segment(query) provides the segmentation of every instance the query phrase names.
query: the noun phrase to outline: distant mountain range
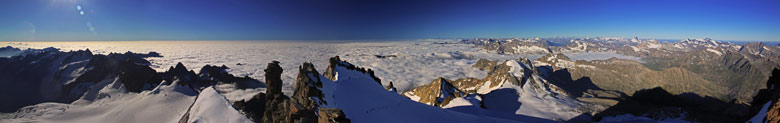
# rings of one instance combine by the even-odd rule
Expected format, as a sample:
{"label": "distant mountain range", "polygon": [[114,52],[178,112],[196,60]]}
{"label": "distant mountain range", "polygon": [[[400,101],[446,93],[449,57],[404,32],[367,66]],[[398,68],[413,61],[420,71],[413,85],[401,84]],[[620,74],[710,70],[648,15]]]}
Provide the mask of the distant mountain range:
{"label": "distant mountain range", "polygon": [[[526,39],[484,39],[462,40],[461,43],[473,44],[477,47],[500,54],[534,53],[549,54],[587,52],[613,52],[625,55],[640,57],[644,63],[631,63],[631,61],[613,59],[605,61],[571,61],[566,59],[560,60],[536,60],[540,63],[547,64],[557,70],[564,68],[572,72],[572,78],[588,77],[592,79],[600,79],[593,82],[601,87],[610,90],[619,90],[630,94],[638,89],[660,86],[673,86],[662,83],[682,83],[671,81],[662,80],[658,82],[647,82],[657,79],[675,78],[702,88],[697,90],[696,87],[680,87],[692,85],[676,85],[679,87],[666,87],[674,93],[695,92],[727,101],[735,99],[740,103],[747,103],[751,101],[751,96],[757,93],[756,88],[762,88],[761,83],[766,81],[772,69],[780,66],[780,47],[769,45],[759,42],[746,43],[741,45],[728,42],[717,41],[710,39],[687,39],[670,43],[662,43],[656,40],[642,40],[635,38],[595,38],[573,39],[566,41],[551,41],[538,38]],[[569,66],[560,66],[555,64],[565,65],[570,62],[580,65],[601,66],[596,72],[582,69],[574,69]],[[645,84],[658,83],[639,87],[614,87],[626,85],[613,83],[637,82],[641,84],[625,86],[641,86]],[[617,76],[605,77],[613,73],[633,76]],[[654,70],[668,75],[655,75]],[[526,52],[529,51],[543,51],[537,49],[543,49],[550,52]],[[639,76],[655,76],[644,79],[636,77]],[[604,69],[611,71],[598,71]],[[550,44],[562,44],[560,45],[548,45]],[[674,75],[684,75],[678,77]]]}

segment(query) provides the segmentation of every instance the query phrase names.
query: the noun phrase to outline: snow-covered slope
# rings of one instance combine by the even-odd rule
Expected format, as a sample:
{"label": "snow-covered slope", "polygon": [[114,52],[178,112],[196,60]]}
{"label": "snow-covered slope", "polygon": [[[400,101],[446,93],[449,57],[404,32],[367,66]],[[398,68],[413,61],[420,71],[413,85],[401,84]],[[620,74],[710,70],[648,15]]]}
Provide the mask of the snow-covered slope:
{"label": "snow-covered slope", "polygon": [[410,122],[414,123],[421,122],[519,122],[510,120],[491,117],[485,117],[458,112],[439,108],[415,102],[395,93],[386,90],[379,84],[368,74],[360,71],[347,69],[345,66],[336,66],[334,71],[338,76],[332,81],[323,76],[319,77],[323,84],[322,91],[328,104],[320,107],[329,107],[342,109],[348,118],[355,122]]}
{"label": "snow-covered slope", "polygon": [[[577,109],[584,104],[574,99],[567,96],[569,95],[562,96],[558,93],[540,88],[547,84],[544,80],[536,79],[528,79],[523,86],[508,83],[504,84],[499,89],[492,91],[484,96],[483,103],[484,107],[488,110],[505,111],[516,114],[525,115],[561,121],[567,121],[580,115],[586,113]],[[533,77],[537,79],[541,77]]]}
{"label": "snow-covered slope", "polygon": [[489,110],[502,111],[510,113],[537,117],[562,121],[567,121],[587,112],[580,110],[581,106],[587,106],[579,101],[574,99],[560,88],[552,84],[538,75],[538,73],[534,73],[530,70],[530,66],[515,60],[504,61],[504,65],[510,66],[509,74],[511,75],[508,79],[515,78],[520,83],[510,82],[504,82],[497,88],[490,91],[482,97],[484,107]]}
{"label": "snow-covered slope", "polygon": [[[165,72],[156,72],[148,66],[149,62],[140,58],[151,56],[160,56],[154,53],[146,54],[137,54],[131,53],[103,55],[92,55],[90,51],[60,52],[56,49],[51,51],[33,52],[24,56],[17,56],[10,58],[3,58],[0,67],[9,72],[16,72],[25,75],[3,74],[0,78],[0,85],[4,102],[2,108],[13,109],[8,113],[0,113],[0,122],[114,122],[178,122],[182,119],[197,122],[203,121],[208,122],[250,122],[247,118],[233,108],[227,98],[216,91],[214,86],[218,83],[225,93],[236,99],[243,99],[246,93],[254,94],[257,88],[266,86],[255,79],[247,77],[236,77],[225,72],[226,67],[208,66],[203,67],[197,75],[180,64]],[[32,104],[22,103],[24,107],[17,108],[14,102],[31,102]],[[19,86],[19,82],[28,85]],[[38,92],[29,94],[27,91]],[[45,100],[37,99],[41,97]],[[16,96],[7,96],[12,94]]]}
{"label": "snow-covered slope", "polygon": [[232,107],[225,97],[216,92],[213,87],[209,87],[201,91],[201,92],[197,97],[197,99],[192,106],[189,111],[188,118],[188,122],[203,123],[251,123],[251,121]]}
{"label": "snow-covered slope", "polygon": [[150,91],[144,91],[140,93],[129,93],[122,87],[122,83],[116,79],[104,81],[99,83],[88,92],[80,99],[71,104],[55,103],[43,103],[25,107],[18,112],[12,115],[10,119],[5,119],[1,122],[60,122],[64,123],[107,122],[115,121],[124,122],[178,122],[178,121],[195,99],[196,92],[188,87],[180,86],[175,83],[165,85],[161,85]]}

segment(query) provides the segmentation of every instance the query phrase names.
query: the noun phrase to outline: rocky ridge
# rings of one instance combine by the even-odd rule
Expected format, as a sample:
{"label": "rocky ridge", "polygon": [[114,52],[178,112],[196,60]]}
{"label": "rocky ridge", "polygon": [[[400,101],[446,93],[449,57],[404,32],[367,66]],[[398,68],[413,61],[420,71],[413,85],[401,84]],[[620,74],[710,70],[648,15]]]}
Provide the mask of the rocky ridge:
{"label": "rocky ridge", "polygon": [[[639,90],[652,88],[660,86],[674,94],[679,94],[687,92],[694,92],[704,95],[722,98],[726,96],[727,90],[724,86],[718,86],[695,73],[679,68],[673,68],[657,71],[646,67],[640,63],[635,61],[618,59],[614,58],[605,60],[598,60],[586,61],[582,60],[572,61],[562,54],[548,54],[534,61],[540,71],[545,71],[547,78],[574,78],[572,80],[580,80],[576,82],[555,83],[562,86],[572,85],[591,86],[588,88],[597,88],[605,90],[613,90],[625,93],[630,95]],[[580,93],[586,91],[581,89],[568,88],[564,90],[574,91],[577,90],[581,91],[572,93]]]}
{"label": "rocky ridge", "polygon": [[[675,42],[661,42],[654,39],[620,38],[597,37],[592,38],[550,39],[522,39],[537,42],[547,42],[546,48],[551,50],[547,53],[512,52],[498,47],[518,47],[543,46],[539,45],[512,43],[516,39],[484,39],[462,40],[461,43],[472,44],[476,47],[499,53],[512,54],[537,54],[593,52],[612,52],[625,55],[640,57],[644,61],[640,64],[653,71],[665,71],[678,73],[679,75],[692,76],[689,80],[695,80],[694,84],[707,82],[722,86],[738,88],[722,91],[722,87],[717,87],[712,90],[691,89],[685,92],[695,92],[710,95],[725,101],[735,99],[740,103],[747,104],[757,92],[756,88],[764,88],[760,83],[764,82],[771,72],[771,68],[780,67],[780,47],[767,45],[760,42],[753,42],[742,44],[712,40],[708,38],[702,39],[685,39]],[[685,89],[691,85],[682,85],[674,88],[665,88],[673,93]],[[631,93],[638,89],[648,89],[653,87],[630,88],[626,93]],[[632,86],[630,85],[617,85],[621,86]]]}
{"label": "rocky ridge", "polygon": [[[590,120],[586,118],[574,118],[574,116],[602,110],[603,107],[578,101],[567,92],[561,88],[539,75],[532,67],[530,60],[521,58],[517,60],[509,60],[502,62],[486,60],[479,60],[473,67],[483,70],[489,71],[487,76],[483,79],[469,78],[462,78],[455,80],[450,80],[442,78],[438,78],[429,84],[414,88],[401,94],[406,97],[425,104],[442,107],[453,107],[448,105],[452,100],[460,98],[473,98],[469,95],[476,95],[482,98],[477,98],[479,102],[476,106],[484,108],[486,110],[506,110],[506,107],[495,105],[502,100],[510,100],[513,98],[523,103],[528,103],[528,107],[521,106],[517,112],[513,110],[511,114],[522,114],[564,121],[575,121]],[[543,115],[535,115],[535,113],[543,113],[546,112],[557,112],[557,116]],[[544,109],[549,107],[556,107],[556,109]],[[546,103],[536,104],[537,101],[545,102]],[[516,95],[516,97],[509,96]]]}
{"label": "rocky ridge", "polygon": [[[17,100],[10,102],[5,102],[0,104],[0,108],[4,112],[14,111],[22,106],[48,101],[68,103],[80,98],[88,88],[96,83],[109,78],[117,77],[124,84],[126,91],[135,92],[160,82],[155,71],[145,66],[151,64],[142,58],[149,57],[160,57],[157,53],[139,54],[128,52],[123,54],[113,53],[106,55],[94,55],[90,50],[83,50],[67,52],[62,52],[57,49],[51,48],[38,50],[25,50],[30,54],[23,54],[14,56],[7,58],[0,58],[0,68],[4,69],[0,73],[0,84],[7,85],[0,87],[3,94],[0,98],[6,99]],[[13,93],[26,93],[26,95],[7,95]]]}

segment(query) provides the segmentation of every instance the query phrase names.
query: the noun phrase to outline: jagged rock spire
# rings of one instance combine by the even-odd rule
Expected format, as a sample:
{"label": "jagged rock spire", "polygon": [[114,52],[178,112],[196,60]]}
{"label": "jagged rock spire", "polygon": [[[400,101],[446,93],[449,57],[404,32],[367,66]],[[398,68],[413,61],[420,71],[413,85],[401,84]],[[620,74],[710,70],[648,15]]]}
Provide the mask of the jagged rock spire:
{"label": "jagged rock spire", "polygon": [[281,85],[282,83],[280,78],[282,71],[278,61],[274,61],[268,64],[266,71],[266,80],[269,86],[266,97],[266,109],[262,118],[262,122],[317,122],[317,117],[316,113],[319,107],[320,102],[313,100],[318,97],[319,101],[324,102],[322,93],[319,89],[322,85],[319,79],[319,75],[316,71],[311,63],[304,63],[299,69],[299,74],[297,79],[296,88],[292,98],[287,97],[281,93]]}
{"label": "jagged rock spire", "polygon": [[268,64],[267,68],[263,71],[265,71],[265,80],[268,87],[266,91],[267,95],[281,94],[282,92],[282,88],[281,90],[282,85],[281,74],[283,71],[278,61],[272,61],[272,62]]}
{"label": "jagged rock spire", "polygon": [[[299,67],[299,74],[297,75],[296,82],[295,91],[292,97],[301,105],[308,109],[312,109],[317,107],[321,104],[328,104],[324,101],[323,96],[324,96],[319,88],[323,87],[322,86],[322,82],[320,80],[319,75],[315,68],[313,64],[307,62],[303,64],[303,65]],[[312,100],[309,98],[314,98],[318,100]]]}

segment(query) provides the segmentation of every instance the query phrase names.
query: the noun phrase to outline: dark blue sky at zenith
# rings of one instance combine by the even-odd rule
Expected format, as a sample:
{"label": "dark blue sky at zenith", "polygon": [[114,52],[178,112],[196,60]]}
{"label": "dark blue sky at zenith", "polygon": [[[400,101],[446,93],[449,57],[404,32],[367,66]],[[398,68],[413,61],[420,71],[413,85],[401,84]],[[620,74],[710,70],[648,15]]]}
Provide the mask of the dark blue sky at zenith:
{"label": "dark blue sky at zenith", "polygon": [[652,0],[645,1],[623,0],[510,0],[461,1],[441,0],[313,0],[309,1],[299,0],[1,0],[0,5],[0,41],[101,40],[371,40],[417,39],[424,38],[522,37],[552,37],[561,36],[584,37],[632,37],[666,39],[701,38],[709,37],[718,40],[780,41],[780,0],[717,1],[713,0]]}

